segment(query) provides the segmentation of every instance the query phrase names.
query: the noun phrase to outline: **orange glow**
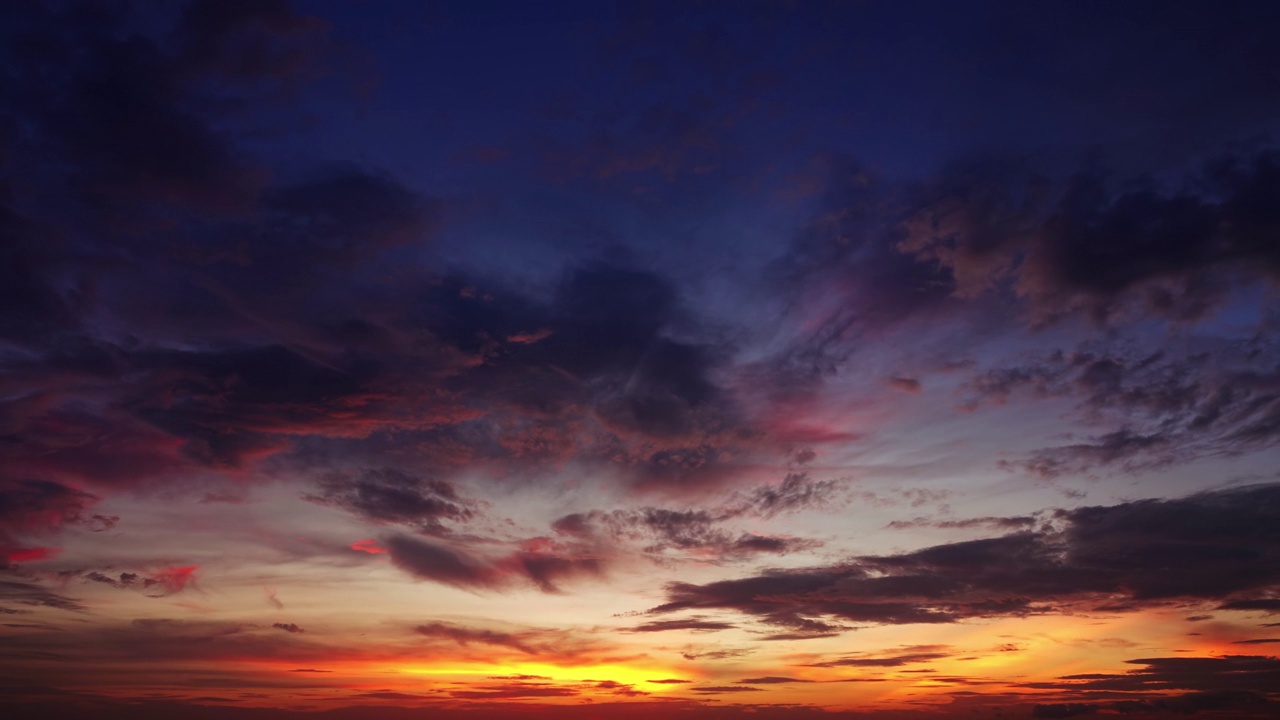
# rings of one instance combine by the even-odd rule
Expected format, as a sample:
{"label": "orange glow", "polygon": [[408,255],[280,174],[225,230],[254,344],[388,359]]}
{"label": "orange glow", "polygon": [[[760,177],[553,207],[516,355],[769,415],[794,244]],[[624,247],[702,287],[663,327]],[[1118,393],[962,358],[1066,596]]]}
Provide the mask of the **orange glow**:
{"label": "orange glow", "polygon": [[680,673],[664,668],[614,664],[600,664],[576,666],[565,666],[533,662],[522,662],[498,665],[470,662],[437,665],[423,664],[387,664],[376,669],[412,676],[463,676],[467,677],[524,676],[533,676],[561,683],[574,683],[611,681],[628,685],[643,686],[648,691],[665,691],[679,686],[646,683],[652,678],[671,678],[684,679]]}
{"label": "orange glow", "polygon": [[[423,684],[456,684],[462,686],[480,686],[513,681],[574,686],[583,691],[592,690],[581,686],[602,683],[614,683],[650,694],[667,694],[687,688],[686,683],[656,683],[651,681],[661,679],[694,682],[700,678],[686,671],[651,663],[640,664],[611,662],[564,665],[536,661],[487,662],[465,659],[430,661],[372,659],[368,660],[331,662],[309,661],[304,663],[310,672],[323,673],[328,679],[346,681],[352,688],[369,689],[393,687],[405,691],[422,688]],[[296,676],[299,662],[269,662],[241,661],[241,666],[252,666],[283,675]]]}

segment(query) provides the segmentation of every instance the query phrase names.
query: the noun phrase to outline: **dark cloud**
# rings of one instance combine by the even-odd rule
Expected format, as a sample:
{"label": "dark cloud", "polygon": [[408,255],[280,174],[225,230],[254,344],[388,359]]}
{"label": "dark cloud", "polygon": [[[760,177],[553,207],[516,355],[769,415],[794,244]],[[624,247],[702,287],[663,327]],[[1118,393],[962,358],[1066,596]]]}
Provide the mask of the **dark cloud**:
{"label": "dark cloud", "polygon": [[886,382],[890,387],[897,390],[911,394],[918,394],[922,389],[922,383],[917,378],[899,377],[892,377]]}
{"label": "dark cloud", "polygon": [[649,695],[650,693],[636,689],[634,686],[621,683],[614,681],[601,681],[595,683],[594,688],[602,690],[611,690],[611,694],[629,697],[637,697]]}
{"label": "dark cloud", "polygon": [[[404,472],[429,478],[415,490],[379,471],[339,469],[316,496],[380,522],[422,522],[430,529],[471,509],[429,485],[474,462],[489,462],[495,474],[536,475],[572,459],[601,467],[637,486],[693,492],[728,481],[742,465],[772,451],[716,378],[733,353],[693,316],[667,274],[626,262],[572,263],[550,287],[533,288],[402,261],[440,233],[444,207],[382,171],[349,165],[275,173],[251,151],[294,119],[285,102],[336,58],[326,23],[274,2],[258,4],[192,2],[161,17],[132,8],[80,5],[15,10],[5,32],[4,69],[19,86],[3,127],[28,127],[30,138],[3,132],[5,163],[0,183],[3,272],[0,331],[28,353],[2,359],[6,395],[39,398],[40,408],[0,418],[0,458],[33,477],[133,486],[209,470],[243,474],[269,458],[316,466],[319,441],[402,442],[415,448]],[[428,517],[410,521],[386,504],[401,492],[419,492],[415,507]]]}
{"label": "dark cloud", "polygon": [[49,591],[35,584],[16,581],[0,581],[0,601],[31,606],[47,607],[57,609],[73,611],[84,611],[85,607],[77,600]]}
{"label": "dark cloud", "polygon": [[[342,369],[317,362],[281,345],[239,350],[200,352],[155,352],[141,358],[152,371],[153,392],[162,389],[167,393],[162,404],[150,393],[130,400],[130,411],[164,431],[185,440],[184,452],[198,463],[214,467],[239,467],[246,458],[283,450],[293,435],[348,436],[366,434],[380,423],[379,407],[369,407],[360,368]],[[350,407],[365,408],[365,412],[347,412]]]}
{"label": "dark cloud", "polygon": [[1006,461],[1004,465],[1048,478],[1102,469],[1135,472],[1206,457],[1235,455],[1272,446],[1280,439],[1276,418],[1280,410],[1280,375],[1275,371],[1275,349],[1258,337],[1209,352],[1192,353],[1135,351],[1053,353],[1023,365],[988,370],[971,381],[968,407],[1027,394],[1035,398],[1064,398],[1074,400],[1082,422],[1105,431],[1080,442],[1041,449],[1024,460]]}
{"label": "dark cloud", "polygon": [[799,683],[812,682],[812,681],[782,676],[764,676],[766,677],[746,678],[736,682],[743,684],[776,684]]}
{"label": "dark cloud", "polygon": [[545,593],[561,593],[560,583],[581,578],[598,578],[603,576],[606,565],[605,561],[589,554],[582,555],[560,554],[552,551],[536,550],[525,550],[515,553],[506,563],[514,568],[514,572],[525,577]]}
{"label": "dark cloud", "polygon": [[754,687],[742,685],[734,685],[732,686],[700,686],[691,688],[692,691],[703,694],[712,694],[733,693],[761,691],[763,689]]}
{"label": "dark cloud", "polygon": [[700,558],[728,561],[746,559],[762,554],[784,554],[818,547],[819,541],[733,531],[723,526],[742,516],[771,517],[779,513],[818,504],[838,487],[836,482],[812,482],[804,474],[791,474],[778,486],[764,485],[745,495],[738,495],[723,505],[705,509],[676,510],[657,507],[644,507],[632,510],[596,511],[566,515],[553,522],[552,527],[559,535],[587,540],[607,539],[612,542],[644,543],[641,548],[645,553],[656,555],[668,552],[677,552]]}
{"label": "dark cloud", "polygon": [[1234,600],[1221,604],[1218,609],[1225,610],[1242,610],[1263,611],[1269,614],[1280,612],[1280,598],[1251,598],[1249,599],[1240,599]]}
{"label": "dark cloud", "polygon": [[751,653],[752,651],[748,649],[725,649],[723,650],[709,650],[705,651],[695,650],[686,651],[681,653],[681,657],[687,660],[719,660],[740,657]]}
{"label": "dark cloud", "polygon": [[93,529],[107,529],[119,519],[98,515],[86,517],[86,510],[99,499],[95,495],[50,480],[10,479],[0,472],[0,555],[4,555],[7,561],[21,549],[20,537],[32,534],[46,534],[67,525],[83,525]]}
{"label": "dark cloud", "polygon": [[1128,660],[1128,664],[1140,666],[1123,674],[1096,673],[1064,676],[1053,682],[1026,683],[1025,687],[1079,691],[1155,691],[1188,690],[1203,693],[1256,693],[1264,695],[1274,695],[1280,679],[1280,658],[1256,656],[1226,655],[1221,657],[1169,657]]}
{"label": "dark cloud", "polygon": [[452,278],[430,296],[434,312],[426,319],[435,334],[466,352],[479,354],[485,361],[473,373],[476,390],[528,416],[590,413],[579,420],[590,420],[617,449],[627,454],[637,483],[685,482],[711,469],[717,461],[706,453],[729,438],[716,438],[742,425],[723,391],[711,380],[711,373],[722,361],[721,354],[708,346],[675,339],[673,333],[692,334],[697,324],[681,304],[675,287],[661,273],[615,265],[597,264],[571,268],[564,273],[548,303],[534,303],[484,283]]}
{"label": "dark cloud", "polygon": [[692,618],[684,620],[660,621],[647,622],[629,629],[630,632],[659,632],[675,630],[706,631],[716,631],[734,628],[738,626],[729,623]]}
{"label": "dark cloud", "polygon": [[1198,692],[1153,699],[1087,703],[1059,703],[1033,706],[1032,717],[1043,718],[1064,718],[1110,711],[1123,714],[1133,714],[1148,713],[1147,717],[1184,716],[1207,712],[1218,714],[1224,712],[1232,713],[1236,717],[1264,717],[1274,713],[1277,703],[1258,692]]}
{"label": "dark cloud", "polygon": [[788,641],[809,640],[836,637],[849,628],[825,623],[807,623],[802,629],[792,632],[769,633],[760,637],[763,641]]}
{"label": "dark cloud", "polygon": [[[198,566],[174,566],[160,568],[147,573],[137,572],[121,572],[113,577],[98,571],[91,571],[81,575],[85,580],[123,589],[131,589],[142,593],[150,597],[165,597],[182,592],[189,585],[193,583]],[[75,577],[79,572],[63,572],[64,577]]]}
{"label": "dark cloud", "polygon": [[1055,519],[1061,527],[931,547],[902,555],[854,557],[843,565],[768,571],[756,576],[697,585],[677,582],[668,586],[668,602],[649,611],[656,614],[690,610],[734,610],[793,632],[836,633],[842,626],[819,618],[887,624],[956,622],[967,618],[1029,615],[1115,604],[1119,597],[1132,609],[1177,598],[1249,603],[1280,581],[1280,535],[1260,528],[1280,527],[1280,486],[1269,485],[1199,494],[1177,500],[1147,500],[1106,507],[1085,507],[1058,512]]}
{"label": "dark cloud", "polygon": [[946,272],[958,295],[971,297],[1005,284],[1027,301],[1036,322],[1049,322],[1072,313],[1083,313],[1100,322],[1114,322],[1138,310],[1175,319],[1195,319],[1223,303],[1233,276],[1272,281],[1278,276],[1275,246],[1276,219],[1272,210],[1257,199],[1276,192],[1280,165],[1273,150],[1215,160],[1172,187],[1163,187],[1148,178],[1117,184],[1097,165],[1079,171],[1060,188],[1031,172],[1008,172],[985,164],[954,170],[918,198],[899,249]]}
{"label": "dark cloud", "polygon": [[[109,6],[76,2],[6,11],[3,71],[17,84],[0,126],[29,128],[25,138],[0,132],[5,160],[0,177],[0,242],[7,294],[0,331],[30,352],[2,360],[21,396],[39,399],[39,412],[0,412],[0,433],[15,440],[0,449],[9,465],[38,477],[129,485],[196,466],[236,469],[289,448],[299,436],[364,437],[379,428],[432,425],[416,391],[400,385],[405,397],[388,397],[385,371],[354,347],[361,338],[335,336],[351,311],[321,297],[340,283],[355,291],[354,265],[435,232],[438,206],[376,170],[345,166],[274,184],[242,140],[295,120],[284,102],[334,57],[325,22],[293,11],[287,3],[188,3],[159,15],[128,4]],[[90,310],[111,323],[82,321]]]}
{"label": "dark cloud", "polygon": [[958,520],[948,520],[919,517],[908,520],[899,520],[890,522],[886,527],[893,529],[910,529],[922,527],[931,527],[943,529],[971,529],[978,528],[1002,530],[1020,530],[1029,528],[1037,523],[1037,518],[1029,516],[1014,516],[1012,517],[989,517],[969,518]]}
{"label": "dark cloud", "polygon": [[272,242],[271,259],[282,266],[304,255],[310,263],[321,263],[349,267],[381,250],[431,236],[435,231],[437,204],[416,194],[391,177],[362,170],[356,166],[333,169],[295,184],[270,188],[264,194],[262,204],[268,219],[264,234]]}
{"label": "dark cloud", "polygon": [[835,158],[826,163],[827,185],[817,215],[797,233],[786,255],[774,265],[771,275],[794,300],[795,323],[807,329],[785,350],[764,364],[761,370],[774,392],[786,396],[812,394],[824,379],[840,371],[862,342],[913,317],[937,313],[952,301],[947,274],[931,264],[916,262],[895,247],[897,232],[892,221],[895,189],[849,158]]}
{"label": "dark cloud", "polygon": [[[1276,214],[1262,199],[1280,191],[1280,152],[1264,150],[1212,161],[1162,185],[1148,178],[1116,183],[1095,163],[1063,181],[1035,169],[1031,161],[996,157],[950,164],[928,180],[913,186],[890,184],[853,162],[829,161],[825,193],[817,215],[801,230],[774,269],[774,280],[792,299],[793,323],[805,328],[787,348],[756,368],[773,393],[812,393],[824,379],[848,367],[852,355],[872,339],[915,322],[919,327],[941,319],[973,318],[1012,329],[1019,313],[1036,328],[1081,314],[1103,325],[1117,325],[1145,316],[1180,322],[1198,321],[1221,309],[1246,286],[1274,287],[1280,279]],[[904,374],[890,378],[890,388],[917,393],[921,378]]]}
{"label": "dark cloud", "polygon": [[745,505],[741,506],[729,505],[732,512],[756,515],[769,519],[780,514],[796,512],[830,506],[840,501],[844,483],[837,480],[815,480],[806,472],[789,472],[780,484],[772,485],[763,485],[753,490],[743,498]]}
{"label": "dark cloud", "polygon": [[419,700],[427,696],[391,691],[372,691],[358,694],[354,697],[383,700]]}
{"label": "dark cloud", "polygon": [[475,502],[460,496],[453,485],[445,481],[419,478],[395,468],[367,469],[357,474],[333,473],[321,479],[319,483],[321,494],[308,497],[315,501],[340,507],[370,520],[381,523],[403,523],[417,526],[421,531],[436,535],[447,534],[447,529],[442,525],[441,520],[463,523],[475,517],[477,510]]}
{"label": "dark cloud", "polygon": [[[54,652],[68,659],[87,662],[153,661],[188,660],[213,661],[240,658],[277,658],[302,663],[334,650],[306,640],[304,634],[282,633],[271,627],[245,623],[157,618],[139,618],[127,623],[108,622],[91,627],[79,627],[73,632],[54,626],[10,638],[5,651],[12,656],[32,650]],[[251,683],[255,681],[241,678],[228,681],[234,686],[242,680]]]}
{"label": "dark cloud", "polygon": [[80,173],[77,190],[101,207],[107,203],[162,202],[226,211],[238,207],[262,174],[235,149],[234,132],[212,118],[217,99],[235,98],[246,103],[282,96],[314,72],[329,48],[324,22],[293,12],[285,2],[251,3],[192,2],[182,8],[169,29],[147,22],[139,8],[78,3],[11,13],[6,39],[10,65],[24,81],[16,88],[14,109],[28,119],[38,119],[40,149],[58,153]]}
{"label": "dark cloud", "polygon": [[938,652],[948,648],[936,646],[922,646],[914,648],[904,648],[902,652],[891,654],[850,656],[837,659],[809,664],[813,667],[899,667],[905,665],[931,661],[951,657],[950,652]]}
{"label": "dark cloud", "polygon": [[394,535],[383,539],[392,561],[397,566],[416,577],[466,589],[497,589],[505,584],[506,578],[492,565],[483,560],[441,544],[417,539],[401,535]]}
{"label": "dark cloud", "polygon": [[590,648],[590,644],[563,631],[534,628],[525,628],[514,630],[501,630],[466,626],[443,622],[432,622],[413,628],[417,634],[430,638],[445,639],[464,646],[475,644],[508,648],[528,655],[539,656],[572,657]]}
{"label": "dark cloud", "polygon": [[566,697],[580,695],[580,689],[572,687],[567,687],[550,683],[510,683],[506,684],[469,686],[467,690],[448,690],[449,695],[457,698],[483,700],[493,700],[513,698],[546,697]]}
{"label": "dark cloud", "polygon": [[306,631],[295,623],[273,623],[272,627],[290,633],[302,633]]}

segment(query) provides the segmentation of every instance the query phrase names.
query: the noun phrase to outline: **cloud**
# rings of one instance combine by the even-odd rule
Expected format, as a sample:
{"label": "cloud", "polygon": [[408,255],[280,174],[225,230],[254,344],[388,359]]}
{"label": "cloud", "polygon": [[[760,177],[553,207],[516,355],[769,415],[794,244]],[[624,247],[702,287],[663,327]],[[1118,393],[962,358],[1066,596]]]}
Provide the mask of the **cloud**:
{"label": "cloud", "polygon": [[1099,165],[1086,166],[1059,188],[1032,172],[1008,166],[975,165],[953,168],[917,198],[917,209],[907,218],[901,250],[948,273],[958,295],[969,298],[1002,286],[1011,288],[1026,301],[1036,322],[1049,322],[1077,312],[1101,322],[1113,322],[1136,310],[1175,319],[1194,319],[1223,303],[1227,276],[1237,273],[1256,282],[1277,279],[1277,257],[1265,238],[1274,219],[1269,208],[1256,202],[1280,183],[1280,155],[1271,149],[1250,155],[1218,158],[1167,188],[1146,179],[1119,184]]}
{"label": "cloud", "polygon": [[552,523],[552,529],[562,536],[597,541],[606,539],[614,543],[644,543],[640,550],[653,556],[675,551],[695,557],[727,561],[747,559],[762,554],[787,554],[820,546],[819,541],[732,531],[723,525],[745,514],[765,517],[817,503],[817,498],[836,487],[834,483],[811,483],[806,476],[791,474],[779,486],[761,486],[745,496],[739,494],[723,505],[705,509],[673,509],[657,507],[576,513],[563,516]]}
{"label": "cloud", "polygon": [[94,519],[102,516],[85,517],[86,510],[99,499],[94,495],[60,483],[46,480],[0,478],[0,551],[15,551],[19,548],[17,536],[52,532],[66,525],[83,524],[96,528],[105,528],[109,517],[101,521]]}
{"label": "cloud", "polygon": [[938,651],[949,649],[944,646],[920,646],[913,648],[903,648],[903,651],[891,654],[849,656],[833,660],[809,664],[810,667],[899,667],[905,665],[931,661],[951,657],[951,653]]}
{"label": "cloud", "polygon": [[441,544],[424,541],[401,535],[391,535],[383,541],[394,564],[416,577],[466,589],[496,589],[504,585],[506,578],[493,566],[480,559]]}
{"label": "cloud", "polygon": [[716,631],[734,628],[738,626],[728,623],[691,618],[684,620],[658,621],[649,622],[630,628],[628,632],[661,632],[675,630],[708,631]]}
{"label": "cloud", "polygon": [[[82,575],[85,580],[123,589],[133,589],[155,598],[167,597],[182,592],[189,585],[194,585],[195,575],[200,566],[174,566],[161,568],[148,574],[140,572],[122,572],[113,577],[98,571],[90,571]],[[72,577],[81,573],[74,571],[62,573],[64,577]],[[268,600],[274,600],[274,594],[268,594]],[[275,601],[280,608],[284,606]]]}
{"label": "cloud", "polygon": [[1280,598],[1248,598],[1232,600],[1221,604],[1217,609],[1224,610],[1248,610],[1263,611],[1269,614],[1280,612]]}
{"label": "cloud", "polygon": [[77,600],[54,593],[34,584],[16,581],[0,581],[0,601],[24,605],[44,607],[73,611],[83,611],[87,609]]}
{"label": "cloud", "polygon": [[472,627],[437,621],[414,627],[414,632],[428,638],[449,640],[463,646],[474,644],[508,648],[527,655],[538,656],[573,657],[594,647],[565,631],[536,628],[523,628],[516,630],[502,630]]}
{"label": "cloud", "polygon": [[471,689],[447,691],[454,698],[492,700],[512,698],[545,697],[564,697],[580,695],[579,688],[561,686],[549,683],[508,683],[504,684],[470,686]]}
{"label": "cloud", "polygon": [[470,590],[503,590],[520,580],[527,581],[546,593],[559,593],[561,582],[603,576],[605,561],[593,555],[572,553],[540,539],[534,539],[512,553],[502,557],[481,557],[452,546],[402,535],[392,535],[383,540],[392,563],[416,577]]}
{"label": "cloud", "polygon": [[921,392],[922,388],[922,384],[919,380],[914,378],[900,377],[895,377],[890,378],[887,382],[891,388],[910,394],[917,394]]}
{"label": "cloud", "polygon": [[782,514],[827,507],[839,501],[843,483],[837,480],[813,480],[807,472],[791,472],[786,474],[782,482],[776,485],[761,485],[745,495],[743,499],[744,505],[736,507],[730,504],[733,512],[755,515],[768,519]]}
{"label": "cloud", "polygon": [[1124,700],[1111,702],[1039,704],[1032,707],[1032,718],[1065,718],[1108,711],[1128,714],[1143,713],[1155,713],[1155,718],[1171,714],[1182,715],[1192,715],[1202,712],[1242,712],[1247,714],[1241,717],[1262,717],[1274,711],[1276,702],[1259,693],[1249,692],[1198,692],[1152,699]]}
{"label": "cloud", "polygon": [[[335,649],[305,640],[307,635],[283,632],[269,626],[232,622],[143,617],[124,623],[110,621],[79,628],[73,633],[67,633],[63,627],[51,626],[12,637],[5,652],[16,656],[33,651],[53,653],[67,659],[89,663],[145,662],[186,660],[213,661],[249,658],[272,658],[287,659],[300,664],[314,661],[318,657],[331,657]],[[223,681],[238,686],[253,679],[235,678]]]}
{"label": "cloud", "polygon": [[695,650],[686,651],[681,653],[681,657],[687,660],[720,660],[745,656],[753,651],[749,649],[724,649],[720,650],[709,650],[705,651]]}
{"label": "cloud", "polygon": [[354,697],[361,698],[384,700],[420,700],[427,696],[391,691],[373,691],[358,694]]}
{"label": "cloud", "polygon": [[506,561],[505,566],[514,568],[514,572],[527,578],[545,593],[560,593],[560,583],[585,577],[598,578],[604,574],[605,563],[602,559],[589,555],[576,556],[538,550],[517,552]]}
{"label": "cloud", "polygon": [[731,686],[700,686],[691,688],[692,691],[703,694],[713,694],[736,693],[761,691],[761,688],[739,685]]}
{"label": "cloud", "polygon": [[337,506],[377,523],[402,523],[411,525],[428,534],[443,535],[449,532],[441,521],[465,523],[476,516],[478,509],[474,501],[461,497],[453,485],[444,481],[419,478],[394,468],[366,469],[357,474],[332,473],[319,481],[321,494],[307,497],[315,502]]}
{"label": "cloud", "polygon": [[923,527],[930,527],[942,529],[967,529],[982,528],[1000,530],[1020,530],[1029,528],[1037,523],[1037,518],[1030,516],[1015,516],[1011,517],[987,517],[969,518],[958,520],[947,520],[923,517],[919,517],[908,520],[898,520],[890,522],[886,527],[893,529],[911,529]]}
{"label": "cloud", "polygon": [[1054,352],[1023,364],[989,369],[969,382],[967,408],[987,403],[1002,403],[1016,396],[1073,400],[1081,421],[1101,432],[1078,442],[1038,450],[1025,459],[1005,462],[1005,466],[1049,478],[1104,469],[1131,472],[1153,469],[1205,457],[1237,455],[1270,447],[1280,440],[1277,399],[1280,383],[1274,348],[1256,338],[1206,353],[1179,349],[1172,344],[1161,352],[1112,350],[1106,351]]}
{"label": "cloud", "polygon": [[[854,557],[839,565],[766,571],[759,575],[698,585],[680,582],[669,584],[667,602],[649,611],[655,615],[687,610],[732,610],[793,632],[820,633],[838,632],[842,626],[824,619],[882,624],[949,623],[971,618],[1020,616],[1122,606],[1133,609],[1174,599],[1265,604],[1272,599],[1257,597],[1280,582],[1280,535],[1257,530],[1279,526],[1280,485],[1264,485],[1197,494],[1183,499],[1138,501],[1107,507],[1083,507],[1055,513],[1056,528],[936,546],[898,555]],[[1178,572],[1165,570],[1177,558]]]}
{"label": "cloud", "polygon": [[1205,693],[1219,693],[1224,692],[1274,694],[1280,674],[1280,659],[1260,656],[1227,655],[1220,657],[1165,657],[1127,660],[1128,664],[1140,666],[1123,674],[1094,673],[1064,676],[1053,682],[1037,682],[1023,683],[1028,688],[1078,691],[1154,691],[1187,690]]}

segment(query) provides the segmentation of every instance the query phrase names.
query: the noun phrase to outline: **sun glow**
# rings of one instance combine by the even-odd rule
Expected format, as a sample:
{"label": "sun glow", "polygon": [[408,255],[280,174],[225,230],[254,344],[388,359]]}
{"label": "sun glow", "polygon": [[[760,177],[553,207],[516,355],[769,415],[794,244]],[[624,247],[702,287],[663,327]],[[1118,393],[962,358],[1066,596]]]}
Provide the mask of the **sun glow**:
{"label": "sun glow", "polygon": [[648,680],[680,678],[680,674],[666,669],[616,664],[603,664],[572,666],[561,666],[543,663],[521,662],[498,665],[474,663],[439,665],[407,665],[403,664],[387,667],[391,671],[407,675],[486,677],[494,679],[511,679],[553,681],[559,683],[614,682],[626,685],[632,685],[650,692],[662,692],[672,689],[674,685],[649,683]]}

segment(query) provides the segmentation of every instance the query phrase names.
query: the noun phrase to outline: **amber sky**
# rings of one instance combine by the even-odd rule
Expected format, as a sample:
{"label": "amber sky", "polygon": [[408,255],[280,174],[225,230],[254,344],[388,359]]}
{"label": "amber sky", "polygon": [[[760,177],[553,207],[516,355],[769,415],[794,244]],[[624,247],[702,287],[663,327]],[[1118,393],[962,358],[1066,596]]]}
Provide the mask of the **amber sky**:
{"label": "amber sky", "polygon": [[84,2],[0,2],[0,716],[7,719],[360,720],[604,719],[1261,718],[1280,715],[1280,7],[1268,2],[728,1]]}

